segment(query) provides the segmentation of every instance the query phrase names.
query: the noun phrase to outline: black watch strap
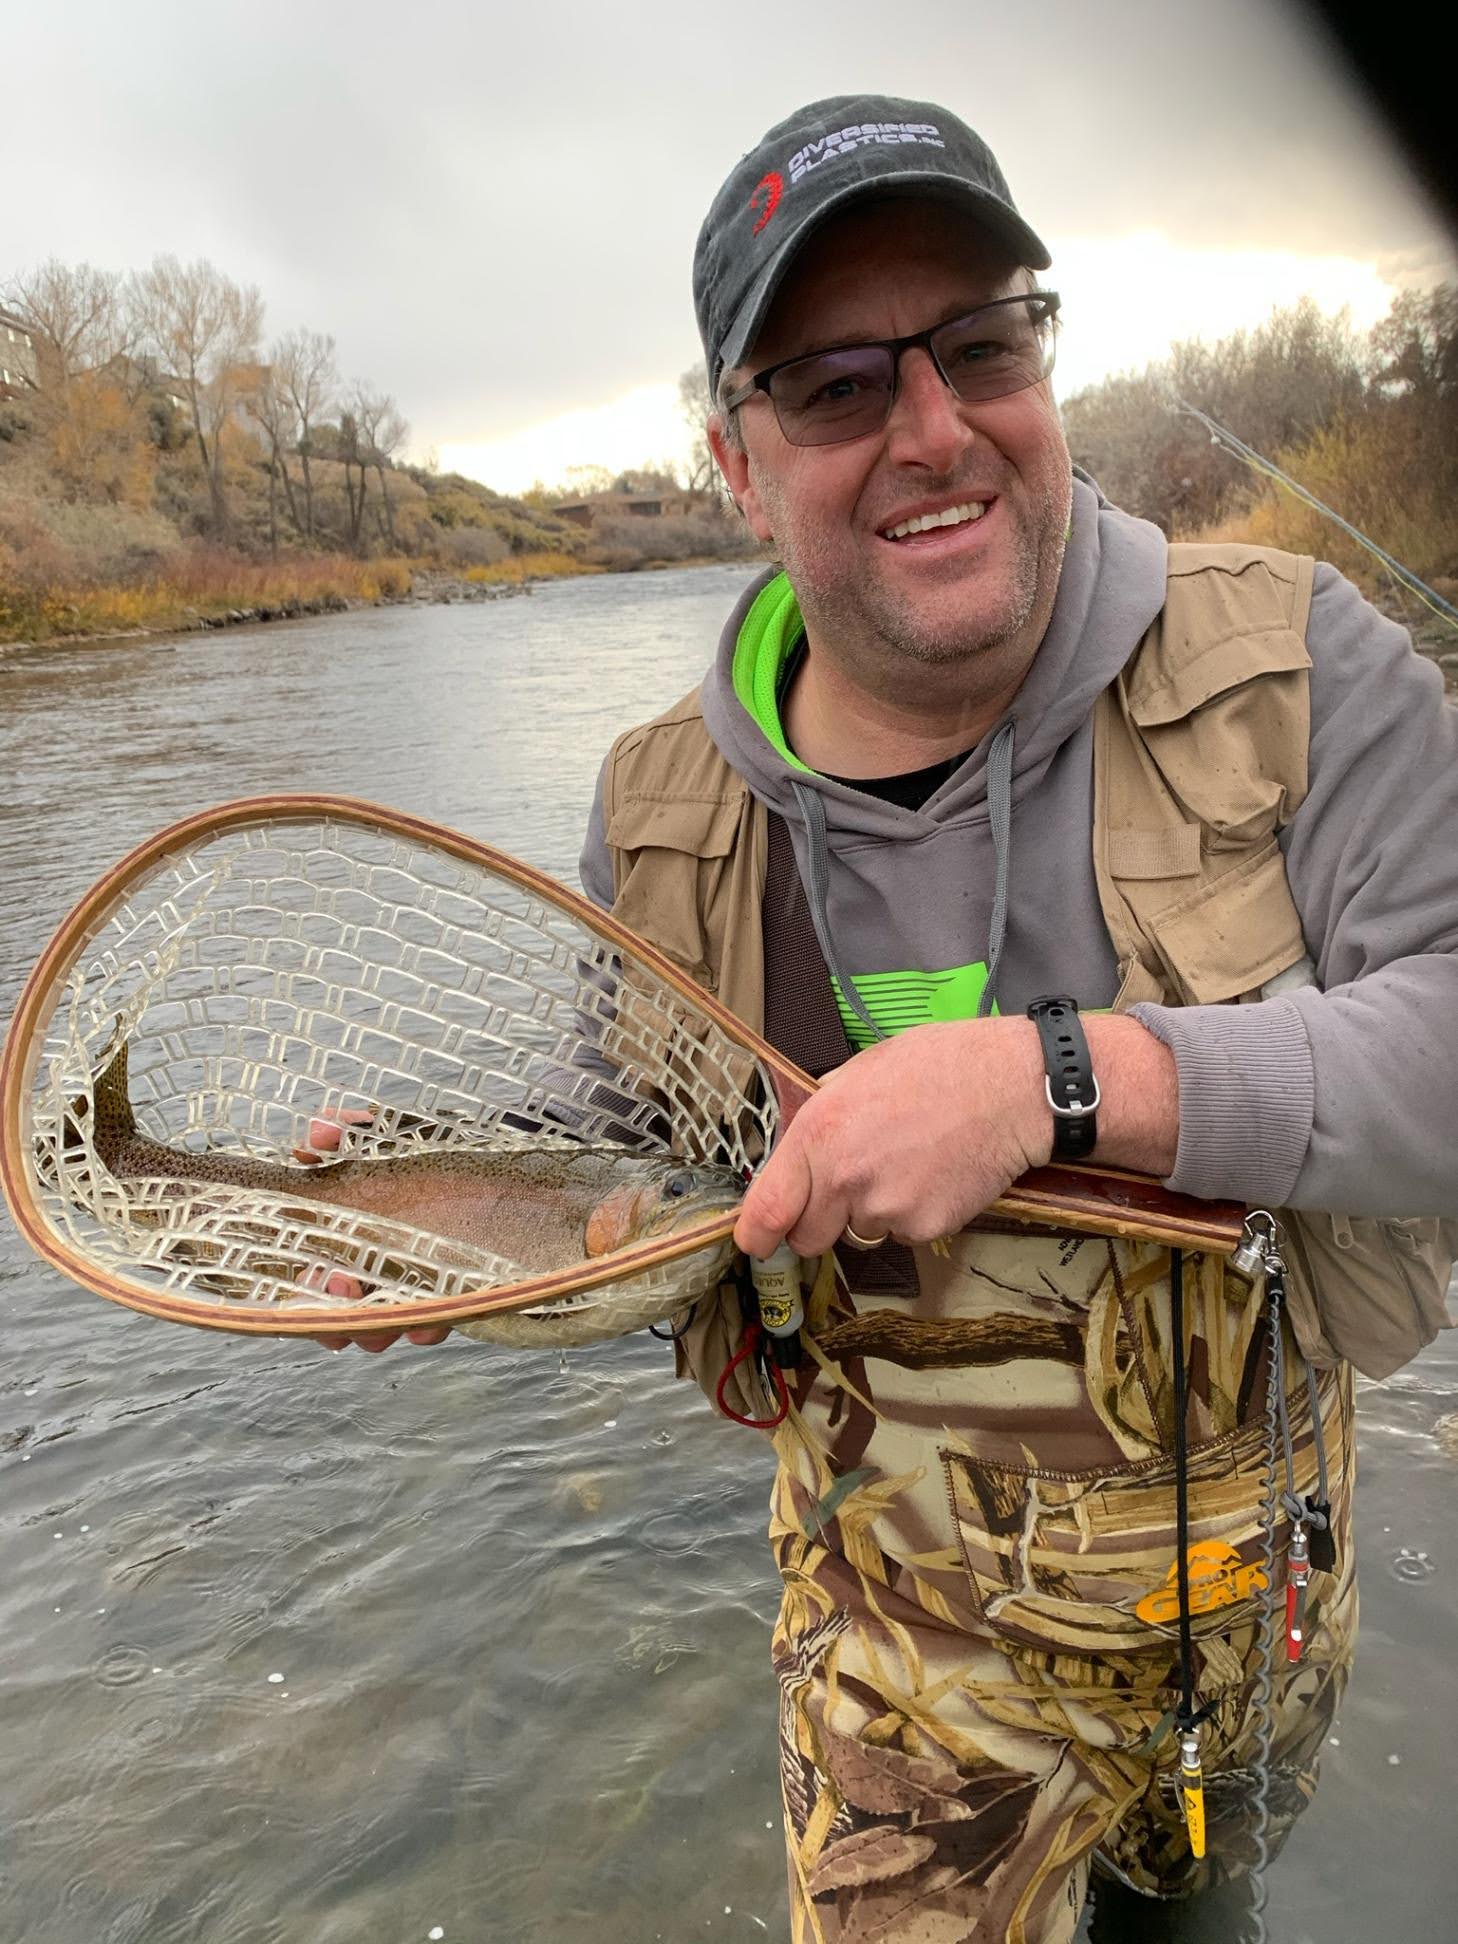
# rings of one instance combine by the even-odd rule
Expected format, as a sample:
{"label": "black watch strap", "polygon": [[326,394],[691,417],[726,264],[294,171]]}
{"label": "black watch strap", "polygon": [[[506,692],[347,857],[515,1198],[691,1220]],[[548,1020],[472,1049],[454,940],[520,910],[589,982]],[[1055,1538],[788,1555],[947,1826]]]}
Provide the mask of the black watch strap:
{"label": "black watch strap", "polygon": [[1036,998],[1026,1010],[1039,1032],[1046,1069],[1045,1091],[1054,1119],[1053,1159],[1078,1160],[1089,1156],[1096,1144],[1099,1091],[1076,1001],[1065,994]]}

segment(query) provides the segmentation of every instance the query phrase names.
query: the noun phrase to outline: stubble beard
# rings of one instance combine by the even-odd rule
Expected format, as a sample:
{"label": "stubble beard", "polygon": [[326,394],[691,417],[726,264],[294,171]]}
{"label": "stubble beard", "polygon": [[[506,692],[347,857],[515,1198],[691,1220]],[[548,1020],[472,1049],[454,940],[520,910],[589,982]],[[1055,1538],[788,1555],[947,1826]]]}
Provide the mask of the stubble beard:
{"label": "stubble beard", "polygon": [[1071,482],[1050,482],[1031,506],[1031,517],[1006,557],[1003,588],[990,602],[972,597],[973,613],[930,618],[876,574],[871,561],[847,562],[845,547],[830,535],[799,530],[774,492],[761,485],[779,556],[792,584],[810,635],[868,687],[892,686],[916,670],[929,674],[981,661],[1003,661],[1006,651],[1037,646],[1027,637],[1034,627],[1041,636],[1061,570],[1071,506]]}

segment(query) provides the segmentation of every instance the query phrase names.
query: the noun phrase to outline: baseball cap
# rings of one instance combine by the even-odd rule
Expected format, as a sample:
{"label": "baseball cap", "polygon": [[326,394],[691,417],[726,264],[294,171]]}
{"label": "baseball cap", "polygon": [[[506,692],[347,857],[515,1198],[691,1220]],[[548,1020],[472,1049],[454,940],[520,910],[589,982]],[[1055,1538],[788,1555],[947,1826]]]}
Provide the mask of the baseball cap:
{"label": "baseball cap", "polygon": [[699,234],[694,261],[694,300],[712,388],[726,365],[738,364],[750,349],[792,259],[815,227],[833,212],[871,193],[931,196],[966,208],[1027,267],[1042,270],[1052,262],[1048,250],[1018,213],[996,159],[982,139],[956,116],[932,103],[878,95],[840,95],[808,104],[774,126],[738,164],[718,192]]}

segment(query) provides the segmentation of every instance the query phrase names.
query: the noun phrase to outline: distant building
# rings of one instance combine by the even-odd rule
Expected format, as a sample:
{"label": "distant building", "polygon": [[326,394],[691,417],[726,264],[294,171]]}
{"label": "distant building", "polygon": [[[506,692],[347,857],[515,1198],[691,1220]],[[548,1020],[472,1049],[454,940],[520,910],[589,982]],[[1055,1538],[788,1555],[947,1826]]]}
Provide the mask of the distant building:
{"label": "distant building", "polygon": [[18,316],[0,306],[0,396],[14,396],[25,390],[34,389],[38,383],[38,370],[35,346],[29,329]]}
{"label": "distant building", "polygon": [[633,494],[615,490],[591,495],[576,501],[557,503],[550,509],[556,516],[590,529],[598,518],[625,515],[648,518],[682,516],[696,512],[703,503],[699,495],[684,493]]}

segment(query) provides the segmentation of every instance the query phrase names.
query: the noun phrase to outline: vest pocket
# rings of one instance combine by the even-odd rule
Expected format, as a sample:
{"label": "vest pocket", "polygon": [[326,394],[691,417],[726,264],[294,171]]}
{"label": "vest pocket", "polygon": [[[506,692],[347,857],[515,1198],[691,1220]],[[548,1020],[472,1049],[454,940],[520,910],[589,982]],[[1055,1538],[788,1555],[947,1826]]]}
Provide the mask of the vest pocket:
{"label": "vest pocket", "polygon": [[1190,895],[1170,904],[1143,922],[1184,1003],[1209,1004],[1232,1000],[1255,990],[1296,963],[1307,952],[1299,917],[1289,891],[1280,846],[1273,837],[1255,852]]}
{"label": "vest pocket", "polygon": [[614,811],[605,834],[609,847],[623,859],[612,915],[647,939],[706,990],[715,991],[716,983],[703,926],[703,913],[708,901],[701,879],[705,860],[729,860],[743,818],[746,796],[745,790],[700,798],[632,794]]}
{"label": "vest pocket", "polygon": [[1458,1241],[1458,1223],[1437,1218],[1359,1218],[1286,1210],[1280,1215],[1288,1237],[1292,1323],[1305,1354],[1320,1365],[1347,1359],[1367,1377],[1380,1381],[1393,1374],[1451,1324],[1446,1296]]}

